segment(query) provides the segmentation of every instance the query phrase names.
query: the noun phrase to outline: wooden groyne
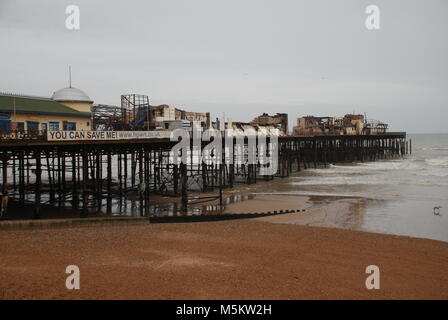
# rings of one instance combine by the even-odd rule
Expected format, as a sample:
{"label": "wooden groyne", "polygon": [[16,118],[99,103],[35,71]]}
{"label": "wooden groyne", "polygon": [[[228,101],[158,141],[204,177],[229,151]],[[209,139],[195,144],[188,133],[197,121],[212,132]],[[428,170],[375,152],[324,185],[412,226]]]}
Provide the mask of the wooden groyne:
{"label": "wooden groyne", "polygon": [[[278,166],[275,175],[260,175],[261,164],[237,163],[213,165],[191,161],[186,164],[175,165],[169,153],[176,143],[165,139],[102,141],[80,141],[52,142],[41,140],[0,141],[0,158],[1,166],[0,175],[3,217],[10,203],[33,206],[34,218],[40,218],[42,205],[73,209],[83,218],[94,212],[103,212],[108,215],[112,214],[113,199],[133,197],[138,204],[139,216],[150,216],[149,201],[154,194],[182,197],[179,214],[185,213],[188,206],[190,192],[215,192],[218,198],[222,199],[222,189],[232,188],[237,184],[251,184],[261,180],[269,180],[278,177],[287,177],[294,172],[310,168],[317,168],[333,163],[353,162],[397,158],[406,155],[410,150],[405,133],[391,133],[380,135],[317,136],[313,137],[278,137]],[[226,149],[222,149],[224,159]],[[269,139],[264,143],[271,144]]]}

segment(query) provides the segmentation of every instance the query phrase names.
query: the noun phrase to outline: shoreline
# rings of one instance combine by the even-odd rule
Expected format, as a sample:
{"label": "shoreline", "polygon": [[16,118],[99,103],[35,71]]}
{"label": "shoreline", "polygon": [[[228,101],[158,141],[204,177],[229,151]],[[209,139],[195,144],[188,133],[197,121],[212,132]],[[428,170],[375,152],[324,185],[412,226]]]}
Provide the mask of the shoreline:
{"label": "shoreline", "polygon": [[[387,201],[386,198],[382,200],[357,196],[327,195],[305,195],[286,193],[268,192],[264,193],[256,192],[260,189],[249,186],[242,186],[241,188],[223,191],[224,210],[219,207],[219,199],[213,199],[190,204],[188,214],[181,213],[173,214],[173,208],[179,210],[181,198],[177,197],[156,196],[156,206],[159,206],[159,210],[155,217],[161,218],[166,217],[170,219],[162,219],[160,223],[205,223],[213,220],[217,221],[239,219],[254,219],[265,222],[279,224],[287,224],[342,229],[389,235],[408,236],[413,238],[439,240],[448,243],[444,238],[432,237],[426,234],[420,235],[381,228],[377,230],[364,226],[365,211],[369,201]],[[136,214],[116,215],[111,216],[103,213],[93,214],[86,218],[81,218],[72,210],[68,210],[69,215],[59,218],[57,216],[58,207],[52,207],[50,211],[57,213],[47,219],[6,219],[0,222],[0,230],[21,229],[35,229],[80,226],[91,226],[109,224],[113,224],[115,218],[117,224],[128,219],[146,221],[148,217]],[[208,193],[198,193],[191,196],[207,197],[216,194]],[[204,219],[196,218],[204,215]],[[180,218],[176,222],[176,216]]]}

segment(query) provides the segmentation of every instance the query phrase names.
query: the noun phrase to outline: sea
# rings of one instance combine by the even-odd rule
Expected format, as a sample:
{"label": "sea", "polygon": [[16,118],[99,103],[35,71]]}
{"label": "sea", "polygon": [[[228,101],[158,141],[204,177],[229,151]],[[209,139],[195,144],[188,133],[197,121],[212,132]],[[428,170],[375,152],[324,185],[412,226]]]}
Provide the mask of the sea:
{"label": "sea", "polygon": [[331,165],[326,168],[304,170],[285,179],[277,179],[270,187],[272,193],[291,194],[363,199],[363,205],[355,212],[347,212],[346,218],[339,221],[337,227],[372,232],[392,234],[448,241],[448,134],[411,134],[407,136],[412,142],[412,153],[404,158],[371,162]]}

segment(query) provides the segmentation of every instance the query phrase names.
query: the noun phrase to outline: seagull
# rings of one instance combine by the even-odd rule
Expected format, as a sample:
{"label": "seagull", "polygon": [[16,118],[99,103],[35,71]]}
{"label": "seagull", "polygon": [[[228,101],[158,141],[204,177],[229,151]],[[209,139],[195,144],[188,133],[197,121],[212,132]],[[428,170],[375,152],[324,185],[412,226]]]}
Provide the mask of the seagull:
{"label": "seagull", "polygon": [[442,216],[439,211],[442,206],[435,206],[434,205],[433,210],[434,215]]}

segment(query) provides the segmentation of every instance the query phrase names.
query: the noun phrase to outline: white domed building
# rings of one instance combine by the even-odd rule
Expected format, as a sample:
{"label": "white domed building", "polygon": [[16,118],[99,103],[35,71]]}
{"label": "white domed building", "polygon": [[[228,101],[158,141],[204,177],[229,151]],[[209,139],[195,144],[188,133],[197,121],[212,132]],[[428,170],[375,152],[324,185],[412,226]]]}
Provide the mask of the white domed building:
{"label": "white domed building", "polygon": [[61,130],[68,131],[84,131],[91,130],[92,124],[92,118],[91,107],[93,102],[87,94],[79,89],[70,86],[54,92],[51,98],[9,93],[0,93],[0,132],[8,132],[12,131],[37,132],[45,135],[47,131],[57,131]]}
{"label": "white domed building", "polygon": [[62,104],[81,112],[91,112],[91,107],[93,102],[87,94],[81,90],[73,87],[66,87],[53,93],[52,100],[56,101]]}

